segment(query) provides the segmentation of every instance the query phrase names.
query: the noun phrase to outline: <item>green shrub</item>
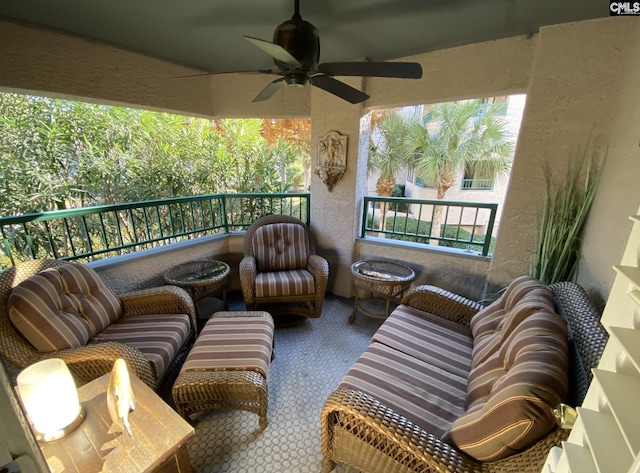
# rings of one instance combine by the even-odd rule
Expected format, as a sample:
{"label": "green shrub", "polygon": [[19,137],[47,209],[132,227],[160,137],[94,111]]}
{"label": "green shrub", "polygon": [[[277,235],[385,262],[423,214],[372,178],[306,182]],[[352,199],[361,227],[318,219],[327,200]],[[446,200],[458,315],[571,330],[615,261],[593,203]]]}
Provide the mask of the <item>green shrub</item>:
{"label": "green shrub", "polygon": [[[431,222],[422,221],[420,222],[412,218],[400,217],[395,218],[391,217],[386,220],[386,231],[405,232],[405,235],[393,234],[386,234],[386,238],[425,244],[429,244],[429,237],[423,235],[428,235],[431,228]],[[458,230],[458,226],[444,225],[441,228],[441,237],[453,240],[457,238],[465,241],[440,241],[439,246],[461,249],[465,250],[469,248],[471,237],[471,233],[463,229]],[[474,245],[471,246],[471,250],[481,252],[485,239],[485,235],[476,234],[473,239]],[[495,245],[495,238],[492,237],[488,253],[492,253]]]}
{"label": "green shrub", "polygon": [[[393,197],[405,197],[405,185],[395,184],[390,196]],[[395,211],[405,213],[408,211],[408,205],[403,203],[399,204],[397,203],[392,203],[387,207],[391,211]]]}

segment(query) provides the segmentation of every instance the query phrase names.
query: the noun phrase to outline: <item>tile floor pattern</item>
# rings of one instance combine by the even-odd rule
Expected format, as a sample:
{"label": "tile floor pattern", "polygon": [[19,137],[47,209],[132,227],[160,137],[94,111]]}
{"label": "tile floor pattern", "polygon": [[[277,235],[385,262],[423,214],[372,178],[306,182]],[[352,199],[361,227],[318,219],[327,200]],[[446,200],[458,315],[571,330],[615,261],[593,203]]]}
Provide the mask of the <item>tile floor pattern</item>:
{"label": "tile floor pattern", "polygon": [[[367,346],[381,322],[359,315],[354,324],[348,324],[352,301],[327,296],[321,318],[308,320],[297,326],[275,329],[275,358],[271,365],[268,378],[269,395],[268,426],[262,433],[258,432],[258,415],[243,411],[220,410],[204,412],[195,421],[195,437],[187,444],[193,472],[198,473],[248,472],[315,473],[321,472],[320,425],[320,413],[325,400],[337,386],[347,371]],[[346,473],[353,470],[340,466],[334,471]],[[235,308],[231,305],[231,310],[244,310],[244,306]]]}

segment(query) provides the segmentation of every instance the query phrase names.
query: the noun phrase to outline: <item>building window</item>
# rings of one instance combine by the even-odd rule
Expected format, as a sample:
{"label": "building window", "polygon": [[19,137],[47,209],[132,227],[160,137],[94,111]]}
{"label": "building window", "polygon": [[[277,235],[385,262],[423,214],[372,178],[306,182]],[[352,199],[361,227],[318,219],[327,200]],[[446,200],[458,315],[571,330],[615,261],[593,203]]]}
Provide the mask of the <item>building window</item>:
{"label": "building window", "polygon": [[415,184],[420,187],[429,188],[436,188],[435,182],[423,180],[420,176],[415,176]]}

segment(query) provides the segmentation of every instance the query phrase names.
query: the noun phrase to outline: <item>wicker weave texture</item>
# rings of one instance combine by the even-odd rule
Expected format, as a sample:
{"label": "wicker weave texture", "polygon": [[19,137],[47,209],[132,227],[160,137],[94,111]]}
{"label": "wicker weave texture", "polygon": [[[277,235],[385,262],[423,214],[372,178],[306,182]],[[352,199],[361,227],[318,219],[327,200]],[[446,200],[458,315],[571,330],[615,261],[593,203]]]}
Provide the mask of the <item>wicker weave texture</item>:
{"label": "wicker weave texture", "polygon": [[[188,420],[192,414],[206,410],[223,408],[244,410],[255,413],[259,416],[260,430],[267,427],[268,395],[267,379],[259,372],[240,368],[236,369],[227,366],[224,370],[206,369],[196,371],[190,370],[181,370],[172,388],[172,395],[177,411]],[[235,312],[224,311],[213,314],[212,318],[223,319],[245,318],[268,319],[272,318],[270,314],[264,311],[239,311]],[[275,352],[272,350],[271,360]],[[197,339],[194,346],[198,343]]]}
{"label": "wicker weave texture", "polygon": [[[292,314],[312,318],[320,317],[327,286],[329,271],[328,262],[316,253],[316,246],[315,237],[309,227],[300,220],[294,217],[285,215],[268,215],[257,220],[250,225],[245,234],[243,242],[244,256],[239,266],[239,274],[243,296],[247,309],[252,310],[260,308],[259,304],[265,304],[270,305],[269,311],[275,315],[281,311],[274,311],[270,307],[275,304],[283,304],[281,313]],[[313,275],[315,282],[315,293],[308,295],[295,295],[258,298],[255,294],[254,283],[257,272],[257,266],[253,248],[253,236],[260,227],[276,223],[290,223],[300,225],[304,228],[309,240],[310,254],[306,269]]]}
{"label": "wicker weave texture", "polygon": [[[164,279],[167,284],[178,286],[188,291],[195,302],[225,287],[227,284],[230,274],[230,269],[229,265],[221,261],[215,260],[199,260],[181,264],[167,271],[164,275]],[[203,274],[210,270],[220,266],[225,269],[213,276],[205,276],[201,279],[194,278],[186,280],[184,276]]]}
{"label": "wicker weave texture", "polygon": [[177,411],[184,417],[188,419],[192,414],[206,410],[223,408],[244,410],[255,413],[260,417],[260,428],[264,429],[267,425],[268,397],[267,381],[261,374],[251,371],[191,371],[181,373],[174,384],[172,390],[172,395]]}
{"label": "wicker weave texture", "polygon": [[[30,276],[46,269],[71,263],[66,261],[54,260],[32,260],[20,264],[0,274],[0,356],[20,370],[40,360],[54,357],[63,359],[76,379],[78,384],[83,384],[110,372],[116,359],[123,358],[132,372],[153,389],[157,389],[164,379],[156,379],[149,362],[139,350],[123,343],[110,342],[45,353],[39,352],[20,335],[16,331],[8,316],[7,301],[12,289]],[[165,287],[139,291],[118,296],[123,303],[125,317],[145,314],[184,313],[188,314],[192,322],[192,331],[195,326],[195,310],[188,294],[179,288]],[[190,344],[191,339],[185,343]]]}
{"label": "wicker weave texture", "polygon": [[[522,452],[492,463],[481,463],[431,435],[394,412],[375,399],[360,392],[346,389],[338,389],[332,393],[325,403],[321,416],[321,436],[323,459],[323,472],[328,473],[336,461],[368,473],[409,472],[496,473],[533,473],[541,470],[550,449],[561,444],[568,436],[568,431],[556,428],[542,439]],[[601,354],[601,348],[606,342],[606,334],[598,324],[599,315],[587,299],[583,289],[572,282],[549,286],[556,296],[578,343],[581,357],[590,368]],[[420,286],[404,297],[403,303],[467,326],[470,319],[482,306],[477,303],[433,286]]]}

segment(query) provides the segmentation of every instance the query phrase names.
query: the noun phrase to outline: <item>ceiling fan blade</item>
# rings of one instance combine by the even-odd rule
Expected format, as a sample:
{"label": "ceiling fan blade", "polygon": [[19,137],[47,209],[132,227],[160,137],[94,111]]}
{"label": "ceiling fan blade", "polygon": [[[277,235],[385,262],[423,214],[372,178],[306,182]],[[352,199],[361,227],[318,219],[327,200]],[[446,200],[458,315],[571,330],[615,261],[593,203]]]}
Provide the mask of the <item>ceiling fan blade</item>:
{"label": "ceiling fan blade", "polygon": [[272,97],[277,90],[279,90],[282,85],[284,85],[284,78],[280,78],[273,81],[264,88],[251,102],[259,102],[267,100]]}
{"label": "ceiling fan blade", "polygon": [[312,77],[308,80],[312,85],[316,86],[345,100],[353,104],[361,103],[369,98],[370,96],[354,88],[327,75],[317,75]]}
{"label": "ceiling fan blade", "polygon": [[323,63],[318,66],[318,70],[331,76],[358,76],[381,77],[417,79],[422,78],[422,68],[419,63],[403,62],[337,62],[333,63]]}
{"label": "ceiling fan blade", "polygon": [[283,48],[276,44],[256,38],[248,36],[242,36],[247,40],[277,60],[286,64],[294,68],[303,68],[299,61]]}
{"label": "ceiling fan blade", "polygon": [[236,71],[232,71],[210,72],[204,72],[193,74],[178,76],[173,77],[175,78],[185,78],[207,76],[213,75],[234,74],[281,74],[277,71],[271,70],[238,70]]}

